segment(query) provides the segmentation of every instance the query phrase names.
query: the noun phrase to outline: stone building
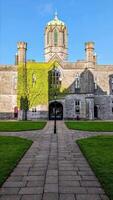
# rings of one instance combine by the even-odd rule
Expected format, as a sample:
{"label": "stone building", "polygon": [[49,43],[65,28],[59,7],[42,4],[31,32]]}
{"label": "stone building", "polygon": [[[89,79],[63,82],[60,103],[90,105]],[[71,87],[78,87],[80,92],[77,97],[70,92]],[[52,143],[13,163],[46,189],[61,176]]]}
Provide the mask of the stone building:
{"label": "stone building", "polygon": [[[45,118],[54,119],[56,113],[57,119],[73,119],[77,118],[90,119],[113,119],[113,65],[101,65],[97,63],[97,58],[95,52],[94,42],[85,42],[85,57],[83,60],[79,60],[75,62],[68,62],[68,31],[65,23],[58,19],[57,13],[55,14],[55,18],[46,25],[45,30],[45,44],[44,51],[45,61],[43,62],[30,61],[26,59],[27,47],[27,43],[23,42],[18,42],[17,46],[18,52],[15,59],[15,65],[0,65],[0,119],[6,119],[17,118],[22,119],[25,111],[28,119],[32,119]],[[26,102],[27,106],[25,104]]]}

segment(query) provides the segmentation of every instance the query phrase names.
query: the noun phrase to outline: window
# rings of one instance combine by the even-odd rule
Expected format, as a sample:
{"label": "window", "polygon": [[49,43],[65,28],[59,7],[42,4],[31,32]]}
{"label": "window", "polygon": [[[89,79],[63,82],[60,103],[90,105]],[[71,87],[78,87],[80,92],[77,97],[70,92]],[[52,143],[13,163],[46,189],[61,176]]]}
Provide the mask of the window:
{"label": "window", "polygon": [[48,31],[47,36],[47,46],[49,43],[49,35],[50,33]]}
{"label": "window", "polygon": [[52,71],[51,83],[53,86],[57,86],[61,85],[61,75],[60,71],[56,68],[55,67]]}
{"label": "window", "polygon": [[57,46],[58,44],[58,33],[56,29],[55,28],[54,35],[54,45]]}
{"label": "window", "polygon": [[76,114],[80,114],[80,100],[75,100],[75,112]]}
{"label": "window", "polygon": [[78,114],[80,113],[80,109],[78,108],[77,107],[75,111],[77,115]]}
{"label": "window", "polygon": [[80,105],[80,101],[78,100],[75,101],[76,106],[79,106]]}
{"label": "window", "polygon": [[36,108],[34,106],[32,109],[32,112],[36,112]]}
{"label": "window", "polygon": [[78,89],[80,89],[80,78],[79,74],[76,74],[75,81],[75,90]]}
{"label": "window", "polygon": [[33,72],[32,77],[32,84],[35,85],[36,83],[36,76]]}
{"label": "window", "polygon": [[113,106],[112,108],[112,114],[113,112]]}
{"label": "window", "polygon": [[63,33],[63,44],[65,47],[65,30]]}

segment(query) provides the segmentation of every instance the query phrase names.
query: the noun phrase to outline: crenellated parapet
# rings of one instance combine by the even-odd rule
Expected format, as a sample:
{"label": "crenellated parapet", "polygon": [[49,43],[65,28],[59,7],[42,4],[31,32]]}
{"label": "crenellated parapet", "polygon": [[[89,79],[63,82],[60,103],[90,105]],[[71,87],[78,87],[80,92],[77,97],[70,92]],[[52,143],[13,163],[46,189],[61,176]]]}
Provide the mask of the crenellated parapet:
{"label": "crenellated parapet", "polygon": [[26,61],[26,57],[27,47],[27,43],[22,41],[21,43],[21,41],[17,43],[18,54],[17,52],[15,62],[16,64],[25,63]]}
{"label": "crenellated parapet", "polygon": [[85,45],[86,61],[89,62],[93,62],[91,63],[96,64],[97,60],[97,57],[95,53],[95,48],[94,47],[95,43],[91,41],[92,42],[86,42]]}

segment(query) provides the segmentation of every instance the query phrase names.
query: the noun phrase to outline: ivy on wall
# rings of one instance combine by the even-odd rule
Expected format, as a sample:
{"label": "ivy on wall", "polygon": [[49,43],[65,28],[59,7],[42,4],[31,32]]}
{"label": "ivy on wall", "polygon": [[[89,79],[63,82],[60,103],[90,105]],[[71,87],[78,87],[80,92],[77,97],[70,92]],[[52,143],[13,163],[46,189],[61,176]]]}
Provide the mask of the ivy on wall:
{"label": "ivy on wall", "polygon": [[51,77],[49,76],[50,72],[54,67],[58,67],[59,66],[58,62],[54,61],[53,62],[45,63],[27,62],[26,64],[22,63],[18,66],[18,80],[17,89],[18,93],[17,96],[18,107],[21,109],[28,110],[28,108],[30,108],[34,107],[38,105],[47,105],[49,100],[52,100],[54,97],[54,93],[57,92],[57,97],[59,98],[64,96],[65,94],[66,89],[61,86],[58,87],[56,92],[56,88],[51,88],[49,82],[50,84],[50,79]]}

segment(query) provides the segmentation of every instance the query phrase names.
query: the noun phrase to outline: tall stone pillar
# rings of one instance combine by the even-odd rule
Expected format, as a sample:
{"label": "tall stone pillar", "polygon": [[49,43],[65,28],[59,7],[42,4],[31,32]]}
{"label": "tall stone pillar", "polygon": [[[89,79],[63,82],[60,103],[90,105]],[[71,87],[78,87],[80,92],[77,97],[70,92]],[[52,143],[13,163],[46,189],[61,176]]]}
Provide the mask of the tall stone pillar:
{"label": "tall stone pillar", "polygon": [[27,47],[27,43],[25,42],[19,42],[17,43],[18,53],[18,64],[23,63],[27,62],[26,61],[26,55]]}
{"label": "tall stone pillar", "polygon": [[86,59],[87,62],[97,62],[95,61],[96,57],[95,59],[94,48],[94,42],[86,42],[85,45]]}

